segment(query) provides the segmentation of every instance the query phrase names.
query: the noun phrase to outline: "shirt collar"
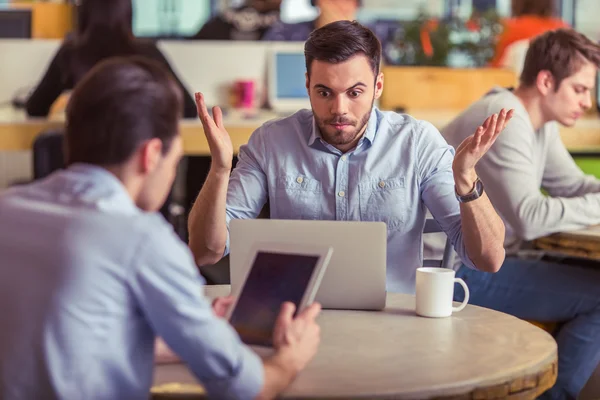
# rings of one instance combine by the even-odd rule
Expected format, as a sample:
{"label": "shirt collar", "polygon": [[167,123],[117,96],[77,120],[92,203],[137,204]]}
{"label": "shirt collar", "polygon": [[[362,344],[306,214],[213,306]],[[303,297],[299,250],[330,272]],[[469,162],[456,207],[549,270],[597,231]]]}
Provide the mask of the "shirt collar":
{"label": "shirt collar", "polygon": [[106,169],[102,167],[90,164],[81,163],[77,163],[69,166],[68,171],[77,176],[76,180],[81,183],[85,183],[79,188],[84,192],[83,196],[96,203],[99,208],[109,211],[119,211],[129,213],[141,212],[133,200],[123,184],[117,177]]}
{"label": "shirt collar", "polygon": [[[376,134],[379,123],[377,113],[376,107],[373,107],[368,121],[366,129],[361,140],[365,140],[372,145],[375,139]],[[308,141],[308,145],[312,147],[317,139],[322,139],[321,133],[313,113],[311,132]]]}

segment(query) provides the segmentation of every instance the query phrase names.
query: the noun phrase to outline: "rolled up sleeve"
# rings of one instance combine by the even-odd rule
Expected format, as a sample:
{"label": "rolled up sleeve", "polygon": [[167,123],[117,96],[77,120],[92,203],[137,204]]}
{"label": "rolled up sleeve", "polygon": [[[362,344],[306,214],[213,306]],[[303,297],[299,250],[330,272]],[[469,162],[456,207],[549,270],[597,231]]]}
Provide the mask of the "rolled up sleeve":
{"label": "rolled up sleeve", "polygon": [[266,158],[266,151],[262,134],[263,127],[261,127],[251,135],[248,144],[241,146],[238,158],[238,162],[230,177],[227,195],[226,206],[226,221],[228,233],[225,251],[224,255],[228,255],[230,242],[229,235],[229,224],[232,219],[252,219],[257,217],[265,204],[268,196],[268,187],[267,178],[260,160]]}
{"label": "rolled up sleeve", "polygon": [[242,343],[234,329],[223,319],[214,315],[210,302],[202,293],[203,280],[196,267],[189,249],[175,235],[165,221],[161,221],[161,226],[153,226],[148,238],[137,252],[136,263],[130,277],[130,286],[141,310],[156,335],[161,336],[168,345],[189,367],[211,397],[223,399],[248,399],[255,398],[261,390],[264,382],[264,372],[261,359],[250,349]]}

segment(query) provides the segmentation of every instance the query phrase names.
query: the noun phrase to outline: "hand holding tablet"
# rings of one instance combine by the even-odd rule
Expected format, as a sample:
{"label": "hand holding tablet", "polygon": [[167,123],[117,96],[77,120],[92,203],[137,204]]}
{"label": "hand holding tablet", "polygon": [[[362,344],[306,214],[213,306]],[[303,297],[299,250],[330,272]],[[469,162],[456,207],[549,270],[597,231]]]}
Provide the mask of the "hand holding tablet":
{"label": "hand holding tablet", "polygon": [[[274,343],[274,331],[276,327],[289,325],[294,317],[300,315],[306,307],[312,303],[332,253],[332,248],[325,246],[305,246],[281,244],[258,244],[253,247],[248,261],[251,265],[238,294],[234,294],[235,299],[226,317],[246,344],[270,347],[277,347],[278,343]],[[302,319],[284,334],[290,337],[275,340],[294,340],[293,330],[302,330]],[[321,308],[316,305],[302,317],[310,319],[312,314],[317,315]],[[291,302],[282,309],[282,304]],[[290,306],[293,310],[290,314]]]}

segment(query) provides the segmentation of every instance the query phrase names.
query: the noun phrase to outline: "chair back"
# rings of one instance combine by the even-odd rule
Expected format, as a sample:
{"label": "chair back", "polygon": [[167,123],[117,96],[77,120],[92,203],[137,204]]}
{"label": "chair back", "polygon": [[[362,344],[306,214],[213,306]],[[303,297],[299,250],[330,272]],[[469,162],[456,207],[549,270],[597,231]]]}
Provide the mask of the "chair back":
{"label": "chair back", "polygon": [[38,135],[33,144],[33,176],[35,180],[44,178],[56,170],[64,168],[65,163],[64,156],[64,136],[62,130],[49,130]]}
{"label": "chair back", "polygon": [[[446,237],[446,241],[442,259],[429,259],[423,260],[423,266],[427,267],[452,268],[453,264],[453,248],[451,243],[448,237]],[[424,230],[424,234],[433,233],[443,232],[443,231],[435,219],[428,218],[425,225]]]}

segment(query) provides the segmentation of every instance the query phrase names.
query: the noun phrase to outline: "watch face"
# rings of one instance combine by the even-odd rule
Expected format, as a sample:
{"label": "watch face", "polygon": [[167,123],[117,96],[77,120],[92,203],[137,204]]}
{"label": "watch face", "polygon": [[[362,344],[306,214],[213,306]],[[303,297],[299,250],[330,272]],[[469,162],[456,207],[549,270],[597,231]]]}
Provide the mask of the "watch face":
{"label": "watch face", "polygon": [[478,199],[483,193],[483,185],[482,181],[478,178],[472,191],[464,196],[460,196],[456,194],[457,199],[462,203],[469,202]]}
{"label": "watch face", "polygon": [[478,196],[482,196],[481,195],[483,191],[483,184],[481,180],[479,178],[476,182],[475,188],[475,192],[476,192]]}

